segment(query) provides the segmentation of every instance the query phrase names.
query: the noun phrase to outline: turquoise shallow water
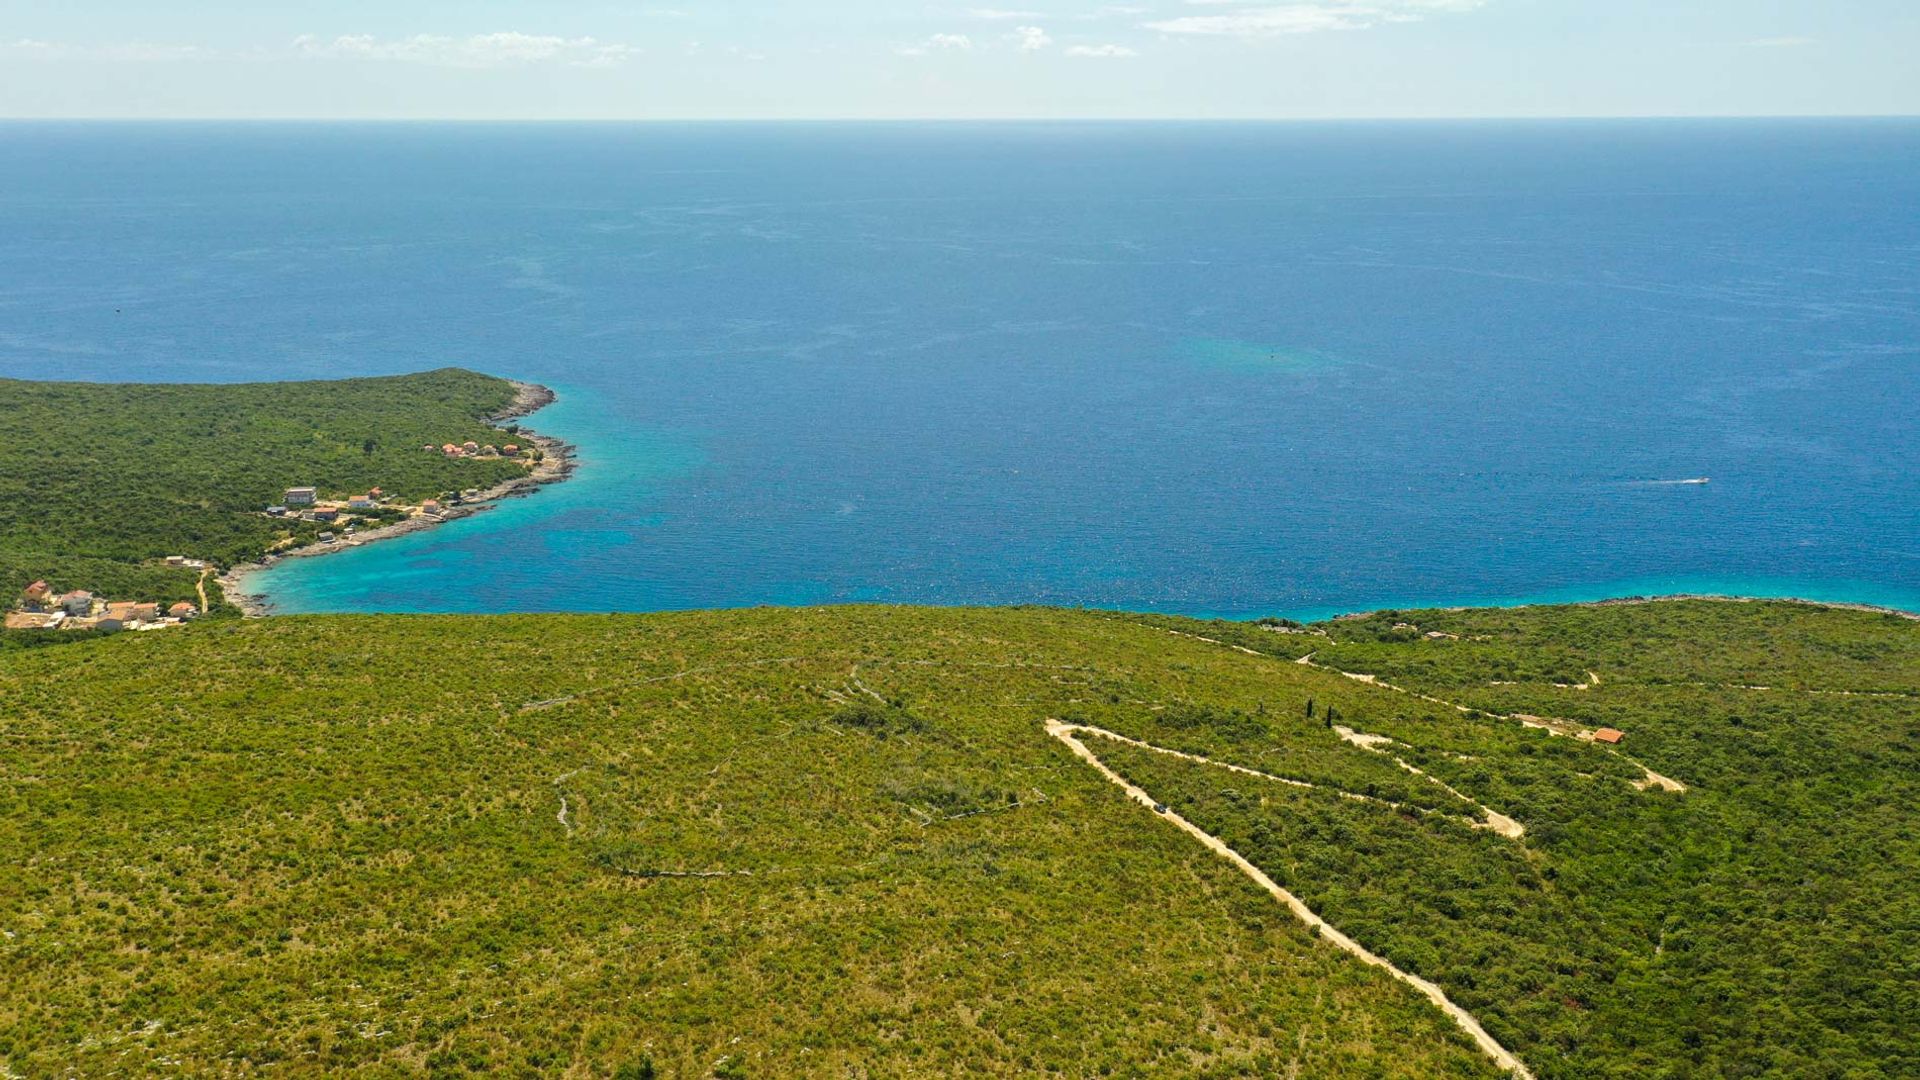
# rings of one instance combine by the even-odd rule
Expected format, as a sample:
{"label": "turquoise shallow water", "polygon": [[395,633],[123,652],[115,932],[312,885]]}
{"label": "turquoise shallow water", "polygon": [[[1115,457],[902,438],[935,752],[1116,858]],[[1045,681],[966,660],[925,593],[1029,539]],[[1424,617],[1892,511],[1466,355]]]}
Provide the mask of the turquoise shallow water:
{"label": "turquoise shallow water", "polygon": [[1785,595],[1920,608],[1920,158],[1920,123],[1837,121],[1354,125],[0,125],[0,375],[132,380],[312,378],[460,365],[554,385],[563,399],[531,423],[581,446],[576,479],[432,532],[282,566],[256,579],[286,611],[634,610],[858,601],[1067,604],[1238,616],[1681,592]]}

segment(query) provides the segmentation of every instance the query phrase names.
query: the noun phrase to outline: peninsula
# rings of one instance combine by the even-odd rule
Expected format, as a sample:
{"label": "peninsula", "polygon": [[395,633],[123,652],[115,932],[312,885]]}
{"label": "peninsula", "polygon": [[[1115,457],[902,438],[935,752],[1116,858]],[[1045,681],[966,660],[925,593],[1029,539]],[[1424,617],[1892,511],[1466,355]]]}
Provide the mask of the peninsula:
{"label": "peninsula", "polygon": [[[270,513],[341,526],[338,531],[329,528],[305,544],[289,536],[259,558],[230,566],[218,579],[224,599],[248,616],[260,617],[273,613],[271,598],[248,590],[248,578],[280,559],[321,556],[428,529],[489,509],[503,499],[531,494],[540,487],[568,479],[576,466],[575,447],[517,423],[558,399],[548,387],[510,380],[515,395],[507,408],[486,418],[488,423],[506,429],[499,446],[469,440],[460,444],[422,445],[422,451],[452,460],[488,461],[505,458],[526,466],[524,474],[510,476],[490,487],[449,490],[415,505],[389,500],[377,506],[399,515],[397,521],[386,515],[367,522],[371,527],[353,527],[353,500],[321,502],[317,488],[305,493],[314,499],[305,511],[286,506],[270,508]],[[339,515],[327,518],[328,509]]]}
{"label": "peninsula", "polygon": [[[246,569],[266,559],[327,551],[433,525],[566,477],[573,464],[570,446],[521,426],[518,421],[554,400],[546,388],[455,369],[413,375],[318,382],[205,385],[85,384],[0,380],[0,407],[28,437],[0,441],[0,605],[14,609],[19,626],[97,626],[109,603],[196,607],[196,615],[215,616],[260,606],[239,587]],[[84,594],[99,602],[88,608],[46,603]]]}

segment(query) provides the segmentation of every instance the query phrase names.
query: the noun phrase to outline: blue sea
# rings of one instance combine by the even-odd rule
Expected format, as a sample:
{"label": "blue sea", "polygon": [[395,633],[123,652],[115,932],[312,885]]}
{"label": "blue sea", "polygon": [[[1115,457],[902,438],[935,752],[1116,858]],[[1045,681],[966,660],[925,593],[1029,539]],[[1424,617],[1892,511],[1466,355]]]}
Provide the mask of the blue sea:
{"label": "blue sea", "polygon": [[432,532],[282,566],[255,579],[283,611],[610,611],[861,601],[1059,604],[1236,616],[1695,591],[1802,596],[1920,608],[1920,122],[1840,120],[1255,124],[628,125],[0,124],[0,374],[33,378],[223,381],[323,378],[459,366],[550,384],[563,398],[531,423],[581,447],[575,480]]}

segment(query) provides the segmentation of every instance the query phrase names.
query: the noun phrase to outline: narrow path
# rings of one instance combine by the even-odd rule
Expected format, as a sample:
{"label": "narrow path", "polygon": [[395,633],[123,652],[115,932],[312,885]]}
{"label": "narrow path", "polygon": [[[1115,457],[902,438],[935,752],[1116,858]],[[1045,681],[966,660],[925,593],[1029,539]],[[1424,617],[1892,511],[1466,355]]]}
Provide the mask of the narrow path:
{"label": "narrow path", "polygon": [[[1058,726],[1070,734],[1088,734],[1146,751],[1299,789],[1328,791],[1346,800],[1366,803],[1400,812],[1444,817],[1456,817],[1440,811],[1281,776],[1137,740],[1105,729],[1090,726],[1063,723]],[[1441,786],[1481,813],[1484,819],[1477,822],[1455,818],[1473,828],[1493,831],[1510,839],[1520,839],[1525,830],[1511,819],[1492,811],[1443,784]]]}
{"label": "narrow path", "polygon": [[[1533,1075],[1518,1057],[1495,1040],[1472,1015],[1451,1001],[1438,985],[1405,971],[1346,936],[1230,846],[1171,810],[1161,810],[1150,795],[1108,767],[1078,738],[1078,734],[1094,734],[1144,746],[1099,729],[1049,720],[1045,729],[1110,782],[1121,788],[1131,800],[1153,811],[1237,867],[1323,939],[1368,964],[1383,969],[1394,978],[1418,990],[1472,1038],[1478,1047],[1499,1065],[1525,1080],[1533,1080]],[[1221,765],[1247,773],[1238,767]]]}
{"label": "narrow path", "polygon": [[[1574,738],[1593,745],[1595,729],[1573,721],[1518,713],[1502,714],[1453,702],[1388,683],[1371,674],[1349,672],[1315,662],[1316,653],[1309,653],[1292,662],[1368,685],[1455,710],[1463,714],[1519,723],[1547,731],[1554,736]],[[1657,787],[1673,793],[1685,793],[1688,789],[1684,783],[1658,774],[1642,763],[1619,750],[1602,746],[1603,750],[1642,770],[1643,778],[1630,784],[1642,792]],[[1282,662],[1284,658],[1220,640],[1148,624],[1133,624],[1177,636],[1232,649],[1245,654]],[[1599,684],[1598,675],[1588,672],[1594,686]],[[1576,689],[1591,689],[1585,685]]]}
{"label": "narrow path", "polygon": [[204,615],[209,612],[209,600],[206,588],[206,582],[209,576],[213,572],[210,566],[203,569],[196,583],[200,604],[200,612]]}
{"label": "narrow path", "polygon": [[1401,769],[1425,780],[1475,808],[1482,816],[1484,827],[1511,839],[1524,837],[1525,829],[1517,820],[1494,811],[1438,778],[1415,766],[1387,750],[1396,741],[1388,737],[1361,733],[1343,726],[1335,726],[1334,730],[1343,740],[1370,752],[1387,756]]}
{"label": "narrow path", "polygon": [[563,827],[569,837],[574,833],[575,827],[570,816],[570,805],[564,785],[570,780],[589,767],[584,765],[556,778],[552,781],[559,800],[559,810],[555,818]]}

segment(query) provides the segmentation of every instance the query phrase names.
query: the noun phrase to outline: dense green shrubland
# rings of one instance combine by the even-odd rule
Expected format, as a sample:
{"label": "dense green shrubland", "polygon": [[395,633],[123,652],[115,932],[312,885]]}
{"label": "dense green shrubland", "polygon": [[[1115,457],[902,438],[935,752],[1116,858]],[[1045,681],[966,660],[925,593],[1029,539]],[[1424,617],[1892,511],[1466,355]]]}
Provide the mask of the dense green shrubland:
{"label": "dense green shrubland", "polygon": [[[1088,739],[1103,760],[1233,843],[1366,945],[1439,982],[1543,1076],[1906,1076],[1920,1070],[1911,1032],[1920,1021],[1920,794],[1919,623],[1789,605],[1665,604],[1645,608],[1399,614],[1419,635],[1354,621],[1318,627],[1331,637],[1163,623],[1280,652],[1264,660],[1109,614],[868,608],[618,617],[308,618],[217,624],[0,656],[0,1064],[25,1075],[150,1071],[398,1072],[655,1075],[1493,1076],[1492,1067],[1417,994],[1315,940],[1247,879],[1114,789],[1042,730],[1056,716],[1287,777],[1429,806],[1439,814],[1400,813]],[[1634,790],[1635,765],[1600,748],[1287,662],[1296,643],[1436,696],[1625,726],[1632,756],[1692,786],[1685,795]],[[1328,705],[1351,727],[1399,740],[1391,751],[1528,826],[1523,845],[1466,826],[1462,801],[1329,730]],[[1890,698],[1743,688],[1757,682],[1831,690],[1873,687]],[[1570,669],[1602,676],[1587,692],[1552,687]],[[1488,688],[1495,667],[1546,680]]]}

